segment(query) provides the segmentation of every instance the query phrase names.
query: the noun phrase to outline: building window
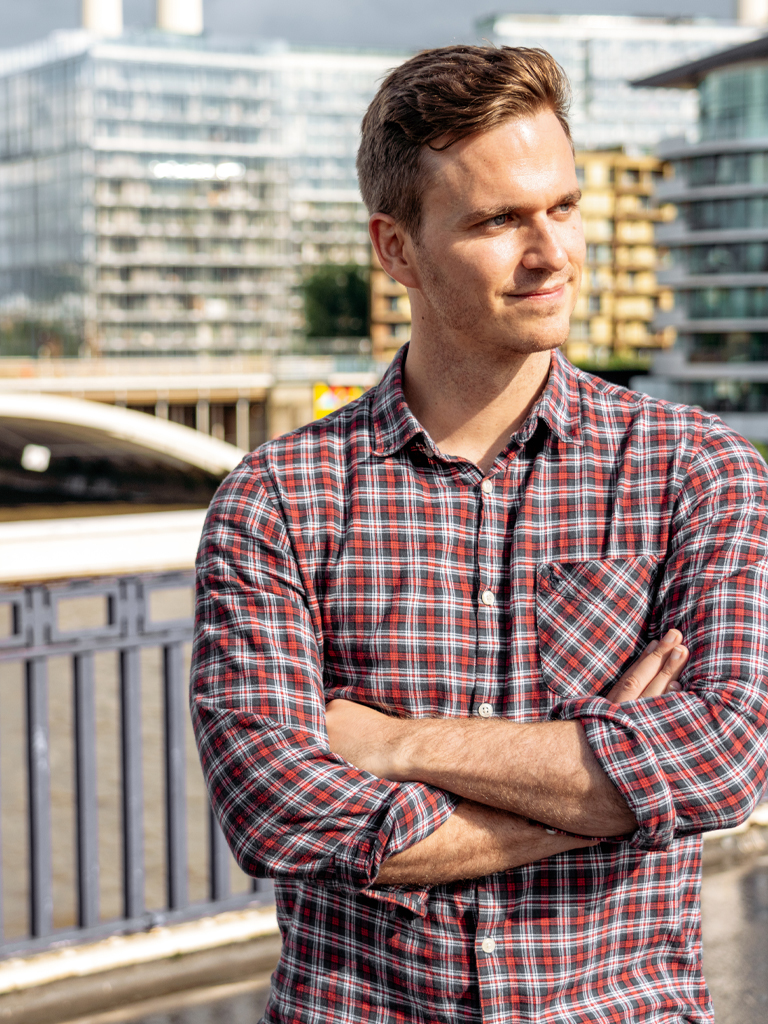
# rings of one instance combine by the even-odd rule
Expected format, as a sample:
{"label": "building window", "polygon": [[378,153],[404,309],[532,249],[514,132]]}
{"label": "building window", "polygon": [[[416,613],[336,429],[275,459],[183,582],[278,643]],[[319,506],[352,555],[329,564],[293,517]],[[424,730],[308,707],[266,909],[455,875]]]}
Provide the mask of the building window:
{"label": "building window", "polygon": [[768,332],[728,332],[727,333],[697,334],[691,337],[689,354],[691,363],[726,362],[759,362],[768,361]]}
{"label": "building window", "polygon": [[768,244],[761,242],[727,244],[699,246],[678,250],[679,265],[688,267],[691,274],[755,273],[768,272]]}
{"label": "building window", "polygon": [[760,318],[768,317],[768,289],[761,287],[755,288],[717,288],[697,289],[690,292],[688,296],[688,312],[691,319]]}
{"label": "building window", "polygon": [[598,264],[607,264],[612,262],[612,250],[610,245],[602,244],[588,244],[587,249],[587,262]]}

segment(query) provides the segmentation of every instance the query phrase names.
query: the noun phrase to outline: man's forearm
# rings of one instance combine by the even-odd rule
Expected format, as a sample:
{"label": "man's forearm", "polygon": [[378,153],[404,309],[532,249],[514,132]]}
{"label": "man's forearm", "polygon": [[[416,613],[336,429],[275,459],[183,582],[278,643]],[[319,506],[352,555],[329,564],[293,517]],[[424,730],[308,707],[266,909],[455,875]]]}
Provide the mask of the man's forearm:
{"label": "man's forearm", "polygon": [[552,835],[513,814],[464,800],[447,822],[425,839],[384,862],[374,884],[432,885],[478,877],[530,863],[570,850],[594,845],[584,840],[558,835]]}
{"label": "man's forearm", "polygon": [[[331,749],[358,767],[394,781],[417,781],[437,786],[474,801],[582,835],[605,836],[633,831],[638,824],[626,801],[601,768],[578,721],[517,723],[501,719],[396,719],[375,710],[343,700],[334,700],[327,705],[327,723]],[[671,628],[660,641],[653,641],[613,687],[606,699],[619,704],[679,691],[679,678],[689,656],[679,631]]]}
{"label": "man's forearm", "polygon": [[638,824],[624,799],[600,767],[578,722],[519,723],[470,719],[403,722],[398,743],[391,749],[388,776],[397,781],[418,781],[438,786],[465,798],[583,835],[616,835],[634,830]]}

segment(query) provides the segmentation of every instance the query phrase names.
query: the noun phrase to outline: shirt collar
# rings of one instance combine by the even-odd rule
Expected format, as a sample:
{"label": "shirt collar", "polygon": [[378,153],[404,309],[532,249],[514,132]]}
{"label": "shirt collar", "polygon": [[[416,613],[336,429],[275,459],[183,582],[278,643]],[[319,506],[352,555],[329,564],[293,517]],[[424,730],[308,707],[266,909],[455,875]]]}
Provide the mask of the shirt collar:
{"label": "shirt collar", "polygon": [[[539,399],[524,423],[512,437],[516,441],[525,443],[532,437],[540,420],[544,421],[552,432],[561,440],[567,443],[581,444],[579,388],[578,372],[558,350],[552,352],[550,372],[547,383]],[[409,408],[404,397],[402,376],[408,348],[408,343],[399,350],[376,389],[372,409],[374,440],[374,454],[383,456],[393,454],[419,434],[434,448],[432,442]]]}
{"label": "shirt collar", "polygon": [[402,374],[409,344],[405,344],[397,353],[376,389],[372,407],[373,427],[375,441],[374,455],[389,455],[399,450],[418,434],[427,435],[407,405],[403,390]]}
{"label": "shirt collar", "polygon": [[579,372],[566,358],[560,349],[552,351],[549,377],[544,390],[524,423],[513,436],[518,441],[525,443],[532,437],[540,420],[544,421],[551,431],[562,441],[567,443],[582,444],[581,433],[581,413]]}

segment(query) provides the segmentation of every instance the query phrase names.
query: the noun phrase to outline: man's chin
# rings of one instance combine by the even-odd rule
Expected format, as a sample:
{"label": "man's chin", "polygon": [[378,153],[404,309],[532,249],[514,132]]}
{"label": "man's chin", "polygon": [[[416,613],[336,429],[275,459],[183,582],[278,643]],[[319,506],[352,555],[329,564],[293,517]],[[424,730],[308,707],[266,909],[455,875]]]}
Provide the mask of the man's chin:
{"label": "man's chin", "polygon": [[522,353],[532,353],[553,350],[560,347],[567,341],[570,330],[569,320],[564,322],[558,317],[557,321],[544,324],[526,325],[511,329],[506,335],[506,345],[515,351]]}

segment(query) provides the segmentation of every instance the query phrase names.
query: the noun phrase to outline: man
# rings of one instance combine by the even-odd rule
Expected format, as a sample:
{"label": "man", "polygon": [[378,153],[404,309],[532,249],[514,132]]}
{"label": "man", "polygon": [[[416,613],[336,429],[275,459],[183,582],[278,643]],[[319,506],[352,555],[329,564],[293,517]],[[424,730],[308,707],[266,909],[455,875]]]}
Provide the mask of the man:
{"label": "man", "polygon": [[384,269],[409,289],[413,334],[377,387],[352,406],[253,452],[224,483],[211,507],[201,543],[192,707],[202,762],[218,817],[237,860],[249,874],[274,877],[283,948],[264,1020],[270,1022],[711,1022],[712,1008],[700,968],[700,833],[741,822],[759,799],[766,763],[766,468],[752,448],[712,416],[625,391],[578,372],[559,354],[578,292],[584,255],[578,188],[566,115],[567,85],[556,63],[542,51],[453,46],[417,55],[388,76],[365,117],[358,166],[374,246]]}

